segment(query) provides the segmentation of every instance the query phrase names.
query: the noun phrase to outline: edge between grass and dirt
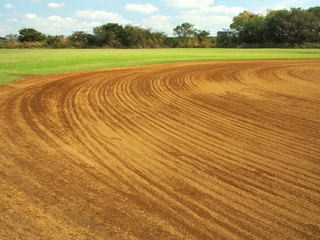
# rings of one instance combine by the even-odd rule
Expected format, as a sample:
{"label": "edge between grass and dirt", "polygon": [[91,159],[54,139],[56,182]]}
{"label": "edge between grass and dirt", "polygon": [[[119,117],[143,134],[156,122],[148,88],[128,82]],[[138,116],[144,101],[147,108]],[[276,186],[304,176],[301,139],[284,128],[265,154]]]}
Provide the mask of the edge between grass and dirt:
{"label": "edge between grass and dirt", "polygon": [[35,75],[40,75],[56,73],[72,72],[82,70],[89,70],[118,67],[122,67],[154,64],[189,61],[232,60],[286,59],[320,59],[320,49],[231,49],[209,48],[191,49],[0,49],[0,85],[6,84],[13,81],[22,79],[26,76]]}

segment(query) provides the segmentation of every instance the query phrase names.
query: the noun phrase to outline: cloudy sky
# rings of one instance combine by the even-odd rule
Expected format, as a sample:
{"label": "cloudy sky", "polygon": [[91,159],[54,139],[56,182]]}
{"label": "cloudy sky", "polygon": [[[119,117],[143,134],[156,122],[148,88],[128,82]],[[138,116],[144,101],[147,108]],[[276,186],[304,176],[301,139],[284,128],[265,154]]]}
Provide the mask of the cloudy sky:
{"label": "cloudy sky", "polygon": [[93,27],[108,23],[115,22],[123,25],[128,24],[136,25],[144,27],[149,27],[155,30],[165,32],[169,35],[172,35],[172,29],[176,26],[184,22],[189,22],[193,24],[199,29],[210,31],[211,35],[215,36],[217,31],[228,28],[234,17],[244,10],[247,10],[258,13],[265,13],[267,9],[278,9],[294,7],[298,7],[307,8],[319,5],[319,0],[270,0],[266,1],[244,0],[90,0],[86,1],[76,0],[0,0],[0,36],[4,36],[11,33],[17,34],[19,29],[26,27],[34,28],[43,33],[48,34],[60,34],[69,35],[74,31],[85,31],[91,33]]}

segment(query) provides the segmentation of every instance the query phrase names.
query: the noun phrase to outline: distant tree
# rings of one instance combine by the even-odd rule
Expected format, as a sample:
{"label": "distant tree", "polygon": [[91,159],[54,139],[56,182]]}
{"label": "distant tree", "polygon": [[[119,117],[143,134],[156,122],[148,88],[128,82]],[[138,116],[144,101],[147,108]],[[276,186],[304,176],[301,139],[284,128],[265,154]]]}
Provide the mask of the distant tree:
{"label": "distant tree", "polygon": [[21,42],[31,42],[44,41],[45,39],[45,35],[38,31],[32,28],[22,28],[24,29],[20,29],[19,32],[18,41]]}
{"label": "distant tree", "polygon": [[186,22],[180,25],[176,26],[173,30],[173,34],[178,38],[179,38],[182,43],[183,46],[186,47],[188,46],[188,42],[193,38],[195,37],[196,33],[196,29],[195,29],[193,24]]}
{"label": "distant tree", "polygon": [[128,25],[123,26],[116,23],[109,23],[93,28],[93,33],[97,46],[103,46],[119,48],[147,48],[162,47],[166,46],[167,36],[163,33],[153,31],[149,28],[143,28],[138,26]]}
{"label": "distant tree", "polygon": [[265,40],[265,25],[264,16],[256,14],[253,13],[248,11],[244,11],[237,16],[233,18],[233,22],[230,26],[231,30],[235,31],[237,32],[238,40],[239,44],[244,43],[250,43],[248,44],[257,43],[263,43]]}
{"label": "distant tree", "polygon": [[290,12],[286,9],[282,9],[284,10],[273,10],[269,11],[266,17],[267,29],[267,36],[270,41],[274,43],[281,44],[287,42],[288,38],[288,33],[290,24],[289,19]]}
{"label": "distant tree", "polygon": [[96,27],[93,29],[93,33],[97,44],[100,46],[108,45],[112,47],[118,47],[122,44],[120,42],[124,31],[123,26],[118,24],[119,23],[109,23],[101,26]]}
{"label": "distant tree", "polygon": [[269,10],[265,17],[248,11],[244,11],[237,16],[233,18],[233,22],[230,26],[231,30],[236,32],[238,41],[238,44],[270,44],[273,46],[293,46],[296,44],[302,45],[305,43],[315,43],[320,41],[320,7],[314,7],[307,10],[299,8],[292,8],[289,10],[285,9],[279,10]]}
{"label": "distant tree", "polygon": [[129,48],[137,48],[143,39],[142,40],[143,34],[142,36],[143,32],[142,29],[139,27],[131,25],[126,25],[123,29],[123,31],[120,38],[122,43],[124,47]]}
{"label": "distant tree", "polygon": [[314,31],[315,39],[314,41],[316,42],[320,42],[320,6],[316,6],[318,7],[312,7],[307,10],[310,13],[315,17],[315,19],[313,23],[314,23],[316,27],[315,28],[313,31]]}
{"label": "distant tree", "polygon": [[45,41],[49,46],[53,47],[57,47],[57,44],[61,42],[61,41],[65,39],[66,38],[62,35],[47,35]]}
{"label": "distant tree", "polygon": [[317,17],[318,21],[320,21],[320,6],[315,6],[317,7],[312,7],[307,10],[307,11],[311,13],[315,16]]}
{"label": "distant tree", "polygon": [[9,34],[4,37],[9,41],[17,41],[18,39],[18,34]]}
{"label": "distant tree", "polygon": [[236,47],[237,45],[237,32],[233,31],[232,31],[229,29],[224,29],[223,31],[219,31],[218,33],[217,40],[217,46],[220,47]]}
{"label": "distant tree", "polygon": [[316,34],[316,29],[319,28],[319,21],[317,21],[317,17],[311,12],[309,12],[300,8],[292,8],[290,12],[290,23],[291,21],[290,29],[290,33],[289,42],[292,43],[299,43],[297,44],[308,42],[312,42],[315,40]]}
{"label": "distant tree", "polygon": [[300,8],[293,8],[289,10],[277,10],[269,11],[265,19],[266,21],[268,38],[271,42],[279,44],[289,43],[292,44],[299,44],[307,42],[315,42],[319,39],[320,21],[318,16],[317,18],[317,14],[319,14],[319,10],[317,8],[309,9],[308,11]]}
{"label": "distant tree", "polygon": [[69,40],[74,43],[72,44],[76,46],[74,47],[84,47],[93,46],[95,41],[94,36],[91,34],[87,33],[83,31],[76,31],[71,35],[69,36]]}
{"label": "distant tree", "polygon": [[196,30],[195,34],[197,42],[199,47],[211,47],[213,45],[212,40],[209,36],[210,36],[210,32],[209,31],[201,30]]}
{"label": "distant tree", "polygon": [[180,40],[178,38],[174,37],[168,37],[166,40],[166,46],[170,47],[171,48],[178,48],[179,46]]}
{"label": "distant tree", "polygon": [[196,30],[195,34],[198,39],[200,43],[204,41],[210,36],[210,32],[209,31],[201,30]]}
{"label": "distant tree", "polygon": [[[157,48],[166,47],[168,46],[167,41],[168,37],[165,33],[161,32],[151,32],[151,36],[150,36],[153,43],[153,45],[148,45],[148,47],[153,47]],[[147,31],[151,31],[150,29]]]}

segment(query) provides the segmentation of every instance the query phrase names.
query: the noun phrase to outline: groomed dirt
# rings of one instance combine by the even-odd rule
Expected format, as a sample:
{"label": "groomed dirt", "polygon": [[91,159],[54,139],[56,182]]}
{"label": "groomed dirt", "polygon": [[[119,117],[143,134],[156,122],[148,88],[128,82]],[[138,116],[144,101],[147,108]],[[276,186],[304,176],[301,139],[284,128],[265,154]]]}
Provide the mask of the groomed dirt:
{"label": "groomed dirt", "polygon": [[219,239],[320,239],[320,60],[257,60],[251,61],[230,61],[183,63],[101,70],[32,77],[0,88],[0,239]]}

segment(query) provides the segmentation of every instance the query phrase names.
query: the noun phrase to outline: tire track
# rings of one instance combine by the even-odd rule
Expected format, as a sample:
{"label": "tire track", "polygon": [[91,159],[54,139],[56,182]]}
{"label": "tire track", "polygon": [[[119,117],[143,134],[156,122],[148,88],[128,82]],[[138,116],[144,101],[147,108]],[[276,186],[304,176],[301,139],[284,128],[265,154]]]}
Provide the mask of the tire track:
{"label": "tire track", "polygon": [[320,89],[319,60],[268,60],[264,61],[233,61],[180,63],[38,76],[0,88],[0,169],[1,185],[0,207],[1,239],[41,239],[45,238],[96,239],[318,239],[320,235],[320,180],[319,176],[320,142]]}

